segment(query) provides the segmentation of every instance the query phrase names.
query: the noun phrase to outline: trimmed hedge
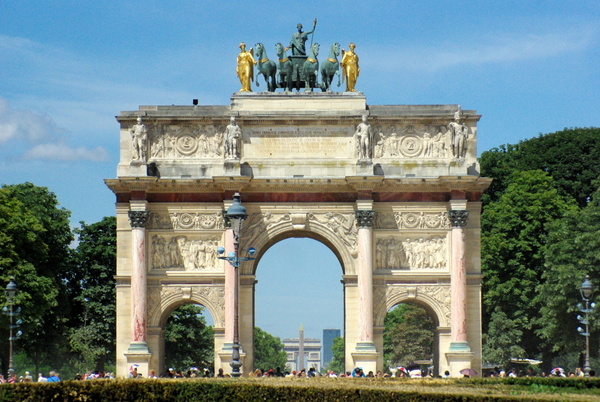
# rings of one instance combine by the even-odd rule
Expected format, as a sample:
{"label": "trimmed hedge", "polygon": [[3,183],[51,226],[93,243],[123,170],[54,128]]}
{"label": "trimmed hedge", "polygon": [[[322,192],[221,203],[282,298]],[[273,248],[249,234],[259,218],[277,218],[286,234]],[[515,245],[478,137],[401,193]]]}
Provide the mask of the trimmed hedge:
{"label": "trimmed hedge", "polygon": [[476,401],[537,400],[575,400],[581,398],[600,395],[600,380],[596,379],[531,378],[481,379],[454,379],[450,380],[430,379],[332,379],[325,378],[309,379],[246,379],[142,380],[108,380],[68,381],[42,384],[38,383],[0,384],[0,401],[87,401],[235,401],[380,401],[387,400],[418,401]]}

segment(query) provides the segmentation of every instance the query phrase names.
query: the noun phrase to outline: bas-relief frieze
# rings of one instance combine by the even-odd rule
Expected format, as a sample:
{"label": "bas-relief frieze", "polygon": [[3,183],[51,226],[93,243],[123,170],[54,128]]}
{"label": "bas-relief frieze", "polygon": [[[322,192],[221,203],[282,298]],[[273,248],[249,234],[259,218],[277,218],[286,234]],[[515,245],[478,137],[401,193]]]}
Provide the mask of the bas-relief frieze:
{"label": "bas-relief frieze", "polygon": [[[395,125],[379,126],[373,128],[374,158],[420,158],[431,159],[464,158],[464,152],[454,154],[453,149],[454,149],[453,140],[455,131],[453,127],[446,125],[435,125],[416,127],[412,125],[404,127],[398,127]],[[464,140],[465,144],[463,148],[466,151],[466,139],[474,135],[470,132],[468,126],[462,126],[466,137]]]}
{"label": "bas-relief frieze", "polygon": [[218,270],[217,261],[217,251],[220,241],[220,237],[198,238],[191,239],[186,236],[166,236],[154,235],[151,237],[150,258],[150,265],[151,269],[173,269],[182,268],[186,270]]}
{"label": "bas-relief frieze", "polygon": [[[292,128],[280,127],[274,129],[253,127],[246,129],[243,134],[246,157],[261,157],[268,155],[293,156],[313,156],[317,154],[324,157],[353,154],[357,157],[404,159],[464,159],[468,145],[468,139],[476,134],[459,119],[448,124],[413,126],[379,125],[373,127],[367,154],[361,153],[360,142],[356,137],[353,126],[345,127]],[[224,125],[216,126],[211,124],[181,125],[156,124],[148,126],[147,144],[140,145],[133,140],[133,160],[142,159],[142,150],[148,147],[148,160],[199,158],[212,159],[216,158],[239,157],[239,150],[233,155],[226,155],[225,138],[227,129]]]}
{"label": "bas-relief frieze", "polygon": [[397,236],[389,236],[384,238],[378,238],[376,241],[376,269],[395,269],[418,270],[442,270],[447,268],[447,242],[446,237],[436,237],[411,239],[409,238],[402,239]]}
{"label": "bas-relief frieze", "polygon": [[150,126],[149,133],[149,137],[150,159],[168,159],[191,158],[220,158],[224,157],[224,126],[216,127],[212,125],[159,125]]}
{"label": "bas-relief frieze", "polygon": [[224,224],[222,212],[205,213],[193,212],[161,213],[151,212],[148,218],[147,229],[163,229],[186,230],[208,230],[215,229],[217,230],[224,229]]}
{"label": "bas-relief frieze", "polygon": [[378,229],[450,229],[450,222],[448,216],[448,212],[444,211],[434,212],[411,212],[377,213],[375,227]]}

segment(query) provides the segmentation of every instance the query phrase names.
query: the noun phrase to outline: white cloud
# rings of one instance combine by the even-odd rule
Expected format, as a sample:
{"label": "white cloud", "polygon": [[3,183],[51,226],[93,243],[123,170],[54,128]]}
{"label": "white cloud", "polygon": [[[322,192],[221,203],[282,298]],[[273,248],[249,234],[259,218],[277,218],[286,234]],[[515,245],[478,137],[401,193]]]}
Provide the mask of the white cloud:
{"label": "white cloud", "polygon": [[93,149],[88,149],[84,147],[72,148],[64,144],[57,143],[53,144],[49,143],[50,144],[41,144],[37,145],[25,153],[24,157],[27,159],[38,159],[60,161],[68,161],[85,160],[99,162],[107,161],[109,158],[108,152],[102,147],[97,147]]}
{"label": "white cloud", "polygon": [[[480,37],[470,40],[462,40],[456,43],[445,42],[441,45],[431,46],[409,47],[389,55],[389,50],[378,49],[376,54],[372,54],[364,60],[382,60],[385,52],[386,63],[379,63],[377,68],[395,68],[434,72],[443,69],[466,66],[494,65],[535,60],[554,58],[586,50],[597,44],[598,29],[594,27],[579,27],[568,31],[544,33],[512,34],[495,34],[485,37]],[[375,62],[370,67],[375,68]]]}
{"label": "white cloud", "polygon": [[5,99],[0,98],[0,144],[13,140],[24,139],[29,142],[36,142],[54,136],[59,130],[53,120],[48,116],[43,116],[28,110],[13,109]]}

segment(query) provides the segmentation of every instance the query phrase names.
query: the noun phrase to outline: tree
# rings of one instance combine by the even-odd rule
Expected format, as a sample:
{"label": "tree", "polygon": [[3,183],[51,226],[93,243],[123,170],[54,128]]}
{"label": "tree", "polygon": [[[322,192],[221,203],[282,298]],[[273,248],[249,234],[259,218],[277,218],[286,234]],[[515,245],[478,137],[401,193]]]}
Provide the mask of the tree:
{"label": "tree", "polygon": [[580,207],[584,207],[589,201],[596,188],[595,182],[600,175],[600,166],[597,162],[600,158],[600,128],[572,128],[548,134],[541,134],[537,137],[519,142],[517,145],[505,145],[482,153],[480,160],[482,176],[494,178],[493,183],[486,192],[483,199],[485,206],[490,202],[497,201],[511,182],[511,174],[516,171],[535,170],[542,170],[554,178],[555,185],[561,195],[574,197]]}
{"label": "tree", "polygon": [[538,171],[514,172],[510,178],[510,183],[496,202],[489,204],[482,214],[482,267],[483,273],[484,331],[487,335],[487,342],[484,346],[486,356],[494,356],[493,350],[504,344],[503,340],[494,338],[502,335],[493,329],[511,328],[519,331],[512,331],[513,345],[518,345],[526,355],[513,357],[534,357],[549,351],[536,333],[536,319],[539,315],[540,308],[539,299],[535,298],[536,290],[542,279],[542,275],[545,270],[543,249],[548,237],[548,224],[577,209],[573,199],[559,194],[553,179],[546,172]]}
{"label": "tree", "polygon": [[433,356],[433,344],[434,340],[435,324],[425,309],[417,305],[411,304],[400,304],[388,312],[384,321],[384,361],[390,365],[407,365],[417,360],[430,360]]}
{"label": "tree", "polygon": [[334,338],[332,347],[333,357],[331,361],[327,367],[327,369],[339,374],[344,373],[345,369],[345,342],[343,337]]}
{"label": "tree", "polygon": [[[0,192],[0,243],[0,277],[6,283],[11,275],[15,277],[19,287],[19,293],[15,302],[22,308],[23,324],[21,328],[24,334],[22,339],[17,342],[17,348],[25,353],[35,361],[36,368],[50,357],[60,360],[67,348],[65,340],[65,324],[68,318],[69,306],[65,283],[62,279],[62,273],[70,270],[69,246],[73,238],[69,225],[69,211],[60,207],[55,195],[43,187],[38,187],[30,183],[13,185],[4,185]],[[3,343],[2,351],[3,369],[7,367],[8,344]],[[6,333],[0,334],[4,340]],[[47,345],[52,345],[51,351]]]}
{"label": "tree", "polygon": [[255,326],[254,331],[254,367],[265,370],[278,368],[283,371],[285,369],[287,358],[287,353],[283,350],[284,346],[278,337],[275,337]]}
{"label": "tree", "polygon": [[116,247],[116,217],[105,217],[99,222],[89,225],[81,221],[79,229],[75,229],[79,242],[73,256],[74,269],[69,282],[71,291],[73,295],[72,302],[73,315],[69,340],[72,350],[80,354],[84,364],[80,371],[89,369],[104,370],[104,365],[106,361],[113,363],[115,359],[116,307],[115,301]]}
{"label": "tree", "polygon": [[[542,281],[537,290],[537,301],[540,306],[540,316],[537,323],[539,328],[537,333],[552,347],[552,351],[563,355],[572,352],[581,352],[585,349],[584,338],[577,333],[576,329],[579,324],[576,317],[579,312],[577,306],[581,301],[579,287],[588,273],[597,290],[599,285],[600,267],[600,190],[597,190],[588,206],[580,211],[572,211],[562,219],[553,223],[545,250],[545,271],[542,275]],[[598,315],[596,312],[591,321],[592,334],[590,338],[592,355],[597,355],[598,347]]]}
{"label": "tree", "polygon": [[214,334],[212,326],[208,326],[205,318],[202,314],[204,310],[203,306],[192,304],[187,304],[178,308],[172,312],[167,322],[165,330],[165,359],[168,366],[180,369],[188,369],[195,366],[201,366],[207,368],[213,365],[214,357]]}

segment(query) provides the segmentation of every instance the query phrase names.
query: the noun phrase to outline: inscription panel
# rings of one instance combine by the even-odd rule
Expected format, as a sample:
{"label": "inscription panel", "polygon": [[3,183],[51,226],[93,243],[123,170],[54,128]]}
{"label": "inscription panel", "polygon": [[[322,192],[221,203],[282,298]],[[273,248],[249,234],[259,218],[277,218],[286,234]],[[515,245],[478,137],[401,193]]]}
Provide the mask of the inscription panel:
{"label": "inscription panel", "polygon": [[266,157],[271,157],[288,159],[303,158],[351,158],[354,154],[353,128],[321,128],[280,128],[276,130],[263,128],[256,128],[244,130],[244,156],[249,158]]}

